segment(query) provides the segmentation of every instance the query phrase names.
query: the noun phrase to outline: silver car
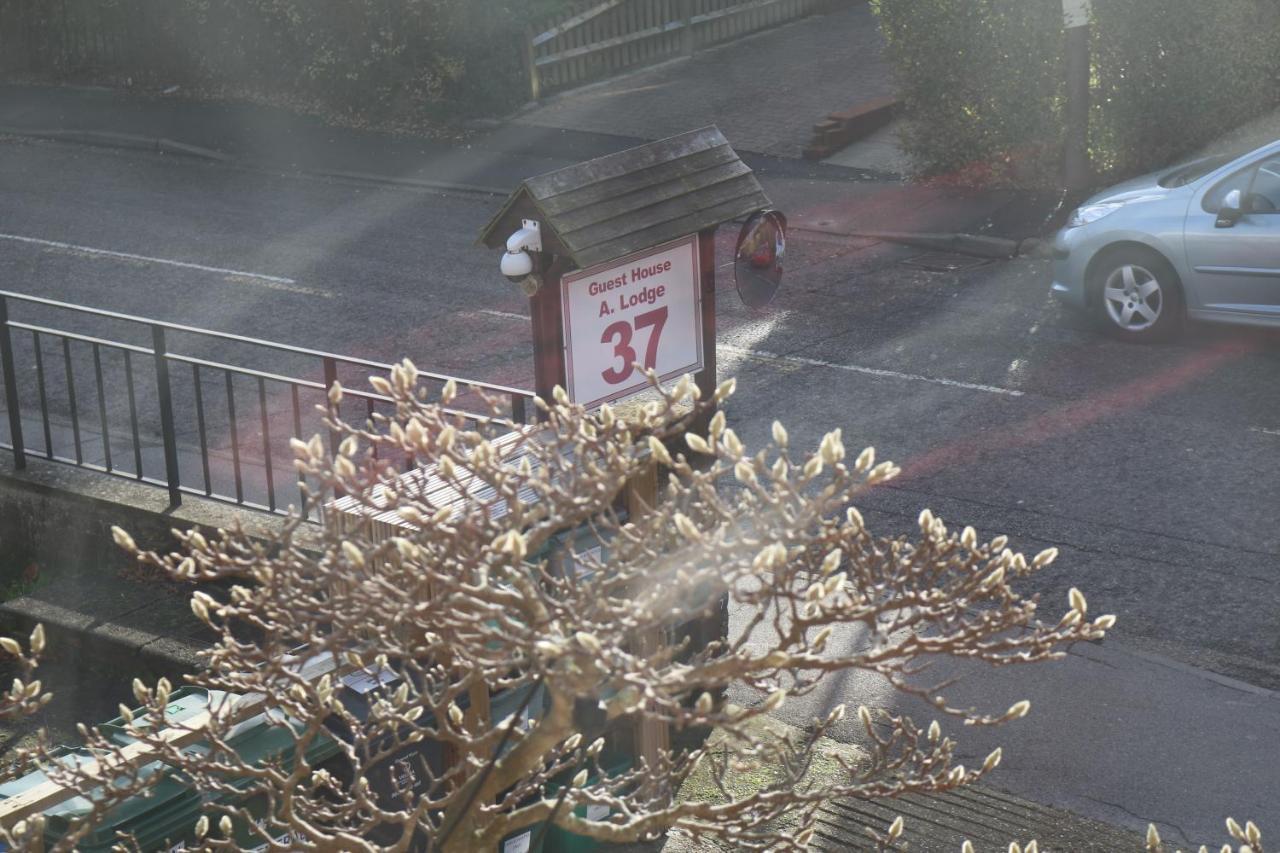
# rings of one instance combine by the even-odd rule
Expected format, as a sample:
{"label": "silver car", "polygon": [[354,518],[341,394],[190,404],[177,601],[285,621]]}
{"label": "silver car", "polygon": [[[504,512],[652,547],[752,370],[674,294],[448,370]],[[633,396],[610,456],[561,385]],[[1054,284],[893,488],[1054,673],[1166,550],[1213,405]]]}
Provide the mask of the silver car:
{"label": "silver car", "polygon": [[1121,338],[1152,341],[1174,332],[1185,318],[1280,327],[1280,141],[1245,154],[1214,157],[1125,182],[1095,196],[1076,209],[1053,243],[1054,292],[1068,302],[1085,310]]}

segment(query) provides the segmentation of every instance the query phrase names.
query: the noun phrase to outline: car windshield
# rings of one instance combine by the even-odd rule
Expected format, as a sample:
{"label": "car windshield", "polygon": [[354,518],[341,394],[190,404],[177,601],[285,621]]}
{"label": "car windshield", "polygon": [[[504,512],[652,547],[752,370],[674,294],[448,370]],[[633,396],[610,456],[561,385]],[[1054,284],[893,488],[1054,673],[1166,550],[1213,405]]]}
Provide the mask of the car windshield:
{"label": "car windshield", "polygon": [[1238,158],[1241,154],[1233,152],[1228,154],[1222,154],[1193,161],[1182,165],[1163,175],[1158,182],[1161,187],[1172,188],[1184,186],[1197,180]]}

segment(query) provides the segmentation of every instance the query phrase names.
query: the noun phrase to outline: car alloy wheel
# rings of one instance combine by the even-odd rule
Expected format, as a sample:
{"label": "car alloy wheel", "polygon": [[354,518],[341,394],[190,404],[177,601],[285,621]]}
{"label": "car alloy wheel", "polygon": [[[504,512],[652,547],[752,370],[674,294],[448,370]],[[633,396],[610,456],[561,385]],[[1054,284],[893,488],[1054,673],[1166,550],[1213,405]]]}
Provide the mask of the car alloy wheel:
{"label": "car alloy wheel", "polygon": [[1113,270],[1104,283],[1102,291],[1103,302],[1108,315],[1117,328],[1127,332],[1142,332],[1155,327],[1166,304],[1165,292],[1157,276],[1147,268],[1138,264],[1126,263]]}

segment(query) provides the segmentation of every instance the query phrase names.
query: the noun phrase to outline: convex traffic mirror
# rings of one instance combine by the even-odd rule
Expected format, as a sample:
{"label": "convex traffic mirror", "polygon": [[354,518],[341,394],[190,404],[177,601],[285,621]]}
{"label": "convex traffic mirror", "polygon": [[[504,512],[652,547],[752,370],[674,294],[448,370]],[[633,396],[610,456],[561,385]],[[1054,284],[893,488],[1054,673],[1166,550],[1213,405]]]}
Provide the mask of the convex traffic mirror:
{"label": "convex traffic mirror", "polygon": [[735,252],[734,270],[737,290],[744,304],[752,308],[762,308],[768,305],[776,295],[783,274],[786,243],[786,218],[778,211],[760,211],[749,217],[742,227]]}

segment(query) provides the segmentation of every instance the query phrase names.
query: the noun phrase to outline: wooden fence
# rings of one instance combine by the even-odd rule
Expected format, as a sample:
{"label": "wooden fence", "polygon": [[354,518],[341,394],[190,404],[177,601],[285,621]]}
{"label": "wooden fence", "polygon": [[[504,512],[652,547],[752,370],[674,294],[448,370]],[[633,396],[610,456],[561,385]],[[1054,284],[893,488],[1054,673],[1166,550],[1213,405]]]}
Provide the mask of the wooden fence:
{"label": "wooden fence", "polygon": [[612,76],[625,70],[679,56],[689,56],[703,47],[723,42],[840,5],[849,0],[592,0],[528,30],[526,59],[532,98]]}

